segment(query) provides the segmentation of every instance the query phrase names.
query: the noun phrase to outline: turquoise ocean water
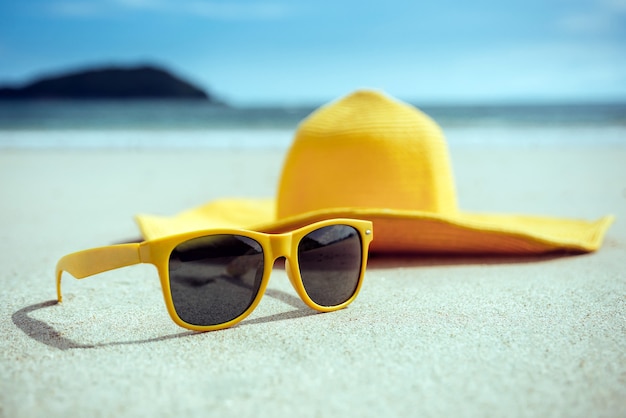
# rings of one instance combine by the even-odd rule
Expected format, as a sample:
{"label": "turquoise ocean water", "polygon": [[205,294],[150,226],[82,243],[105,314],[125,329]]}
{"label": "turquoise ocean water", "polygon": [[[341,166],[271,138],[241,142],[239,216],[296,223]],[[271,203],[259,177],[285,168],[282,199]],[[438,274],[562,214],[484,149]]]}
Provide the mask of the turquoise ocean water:
{"label": "turquoise ocean water", "polygon": [[[312,112],[316,107],[236,107],[216,106],[197,101],[14,101],[0,103],[0,148],[59,148],[156,147],[283,148],[288,146],[299,122]],[[525,105],[501,105],[417,106],[440,124],[451,145],[490,143],[504,146],[577,144],[592,145],[626,145],[626,104],[607,104]]]}

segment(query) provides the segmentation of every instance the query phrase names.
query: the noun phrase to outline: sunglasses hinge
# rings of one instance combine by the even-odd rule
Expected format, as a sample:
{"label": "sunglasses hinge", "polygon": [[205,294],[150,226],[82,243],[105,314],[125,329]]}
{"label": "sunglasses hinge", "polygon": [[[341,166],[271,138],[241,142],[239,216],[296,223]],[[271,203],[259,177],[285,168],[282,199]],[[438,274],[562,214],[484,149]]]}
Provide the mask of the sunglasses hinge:
{"label": "sunglasses hinge", "polygon": [[139,257],[142,263],[149,263],[153,264],[153,259],[151,249],[149,245],[145,245],[145,243],[141,243],[139,247]]}

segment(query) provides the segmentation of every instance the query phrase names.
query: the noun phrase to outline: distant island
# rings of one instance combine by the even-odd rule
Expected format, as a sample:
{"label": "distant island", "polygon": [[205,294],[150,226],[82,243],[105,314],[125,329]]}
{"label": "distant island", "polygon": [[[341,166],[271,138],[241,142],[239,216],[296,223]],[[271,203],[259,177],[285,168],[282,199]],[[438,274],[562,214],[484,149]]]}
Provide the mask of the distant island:
{"label": "distant island", "polygon": [[198,99],[218,103],[214,98],[201,89],[179,78],[160,68],[152,66],[127,67],[111,67],[95,68],[42,78],[20,87],[6,86],[0,87],[0,100],[23,99]]}

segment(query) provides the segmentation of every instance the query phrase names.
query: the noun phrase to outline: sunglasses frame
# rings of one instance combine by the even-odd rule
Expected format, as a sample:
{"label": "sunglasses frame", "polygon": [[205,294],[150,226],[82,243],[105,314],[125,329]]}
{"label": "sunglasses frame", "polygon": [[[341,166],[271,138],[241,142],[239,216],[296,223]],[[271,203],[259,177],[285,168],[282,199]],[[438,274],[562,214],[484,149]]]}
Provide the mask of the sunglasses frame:
{"label": "sunglasses frame", "polygon": [[[265,233],[242,229],[223,228],[188,232],[145,241],[138,243],[120,244],[83,250],[66,255],[59,260],[56,267],[57,302],[62,303],[61,280],[63,272],[69,272],[76,280],[115,269],[142,263],[151,264],[155,266],[159,275],[164,299],[168,313],[174,322],[181,327],[196,331],[211,331],[231,327],[244,319],[257,307],[265,292],[275,262],[278,258],[285,257],[285,269],[292,285],[299,296],[307,306],[318,311],[327,312],[339,310],[350,304],[358,296],[366,269],[369,246],[373,238],[373,225],[371,221],[341,218],[325,220],[313,223],[286,233]],[[230,234],[251,238],[262,246],[264,263],[261,283],[252,303],[242,314],[227,322],[215,325],[195,325],[183,321],[176,312],[171,294],[169,276],[169,262],[172,251],[183,242],[206,236]],[[356,289],[349,299],[337,306],[325,306],[315,303],[309,296],[304,287],[300,273],[298,255],[298,245],[303,237],[317,229],[334,225],[344,225],[352,227],[359,233],[362,253],[360,271]]]}

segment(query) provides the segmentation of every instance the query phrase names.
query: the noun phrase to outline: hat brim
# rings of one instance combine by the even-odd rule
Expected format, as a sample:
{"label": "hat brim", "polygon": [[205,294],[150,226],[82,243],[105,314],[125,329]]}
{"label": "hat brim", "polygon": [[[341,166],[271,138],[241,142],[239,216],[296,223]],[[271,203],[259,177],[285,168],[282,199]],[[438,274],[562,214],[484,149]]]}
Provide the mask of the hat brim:
{"label": "hat brim", "polygon": [[274,199],[221,199],[170,217],[147,215],[137,215],[136,220],[145,239],[151,239],[196,230],[216,228],[237,228],[276,233],[284,232],[316,221],[333,218],[353,218],[370,220],[374,222],[375,238],[370,247],[370,251],[376,253],[472,254],[530,255],[561,251],[572,252],[590,252],[598,249],[608,228],[613,221],[613,216],[606,216],[594,221],[518,215],[459,213],[452,215],[378,208],[334,208],[315,211],[281,219],[275,219],[276,205]]}

